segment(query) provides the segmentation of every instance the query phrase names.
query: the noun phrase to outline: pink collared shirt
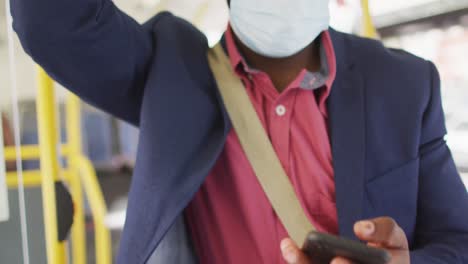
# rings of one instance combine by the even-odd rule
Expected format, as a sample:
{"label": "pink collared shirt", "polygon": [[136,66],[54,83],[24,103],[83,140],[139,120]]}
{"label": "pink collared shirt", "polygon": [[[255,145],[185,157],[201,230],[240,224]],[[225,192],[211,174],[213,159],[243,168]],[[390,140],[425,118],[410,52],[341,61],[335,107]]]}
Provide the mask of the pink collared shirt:
{"label": "pink collared shirt", "polygon": [[[321,33],[321,70],[313,74],[304,69],[290,85],[280,94],[266,73],[249,68],[239,52],[233,39],[232,32],[229,28],[226,34],[226,44],[232,66],[244,83],[251,100],[268,134],[276,152],[292,183],[309,220],[321,231],[336,234],[338,229],[335,199],[335,189],[330,142],[327,127],[327,118],[326,101],[336,74],[336,60],[331,40],[328,31]],[[215,166],[185,212],[186,218],[200,263],[206,264],[233,263],[284,263],[280,250],[280,241],[288,235],[264,193],[240,145],[236,134],[233,129],[229,134],[224,149]]]}

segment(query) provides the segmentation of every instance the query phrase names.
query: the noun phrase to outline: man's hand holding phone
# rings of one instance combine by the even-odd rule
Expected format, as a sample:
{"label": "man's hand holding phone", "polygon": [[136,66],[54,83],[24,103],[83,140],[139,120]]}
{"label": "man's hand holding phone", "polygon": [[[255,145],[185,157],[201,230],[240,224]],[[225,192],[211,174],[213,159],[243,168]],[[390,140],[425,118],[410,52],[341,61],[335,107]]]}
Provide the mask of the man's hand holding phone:
{"label": "man's hand holding phone", "polygon": [[[404,232],[393,219],[386,217],[375,218],[375,219],[360,221],[354,225],[354,232],[359,239],[366,242],[368,246],[386,250],[390,253],[391,257],[389,264],[409,264],[410,262],[408,242]],[[281,248],[283,256],[286,262],[290,264],[308,264],[312,262],[305,253],[290,239],[284,239],[281,243]],[[351,260],[340,257],[336,257],[331,262],[331,264],[361,264],[352,262]]]}

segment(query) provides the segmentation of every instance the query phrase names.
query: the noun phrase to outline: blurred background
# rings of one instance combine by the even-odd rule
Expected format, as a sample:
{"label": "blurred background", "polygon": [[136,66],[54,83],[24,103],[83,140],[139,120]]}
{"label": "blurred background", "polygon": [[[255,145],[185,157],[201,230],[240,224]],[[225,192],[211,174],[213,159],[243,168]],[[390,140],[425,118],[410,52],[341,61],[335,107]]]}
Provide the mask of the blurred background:
{"label": "blurred background", "polygon": [[[468,0],[368,0],[373,22],[383,43],[388,47],[404,49],[435,63],[441,73],[443,98],[448,132],[447,139],[464,182],[468,187]],[[83,153],[92,163],[108,210],[104,219],[105,225],[111,231],[112,253],[116,251],[125,216],[126,197],[130,182],[138,139],[137,129],[81,102],[80,107],[80,125],[81,145]],[[2,121],[3,142],[5,146],[38,145],[38,122],[36,110],[36,98],[38,91],[36,83],[36,69],[34,64],[23,52],[15,35],[8,32],[6,4],[3,0],[0,6],[0,110]],[[8,183],[8,199],[0,196],[0,263],[46,263],[46,246],[44,240],[44,219],[40,186],[21,186]],[[142,23],[160,11],[167,10],[190,21],[205,33],[212,46],[218,41],[226,28],[228,17],[228,9],[224,0],[115,0],[115,4]],[[330,5],[332,12],[332,27],[348,33],[361,34],[363,26],[363,11],[360,0],[331,0]],[[87,256],[86,263],[96,263],[94,251],[95,219],[90,201],[84,198],[84,208]],[[56,101],[59,124],[58,129],[59,140],[65,143],[69,135],[67,131],[66,102],[68,95],[63,88],[57,86]],[[39,170],[39,161],[31,159],[21,161],[13,159],[0,166],[0,177],[2,170],[10,172],[10,176],[21,177],[20,172]],[[4,207],[10,208],[8,220],[1,222]],[[2,192],[2,182],[3,175],[0,179],[0,195]],[[64,159],[61,165],[68,166]],[[0,152],[0,161],[4,154]]]}

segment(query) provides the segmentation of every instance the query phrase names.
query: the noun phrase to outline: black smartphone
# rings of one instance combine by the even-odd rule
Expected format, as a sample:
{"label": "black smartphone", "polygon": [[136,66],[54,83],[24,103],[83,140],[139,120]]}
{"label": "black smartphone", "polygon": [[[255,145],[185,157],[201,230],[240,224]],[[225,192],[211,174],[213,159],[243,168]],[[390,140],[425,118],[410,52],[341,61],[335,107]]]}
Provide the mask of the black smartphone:
{"label": "black smartphone", "polygon": [[362,243],[355,241],[335,236],[317,232],[310,232],[307,237],[302,250],[309,256],[314,264],[329,264],[333,258],[338,256],[346,258],[360,264],[385,264],[389,262],[391,258],[390,254],[385,250],[369,247]]}

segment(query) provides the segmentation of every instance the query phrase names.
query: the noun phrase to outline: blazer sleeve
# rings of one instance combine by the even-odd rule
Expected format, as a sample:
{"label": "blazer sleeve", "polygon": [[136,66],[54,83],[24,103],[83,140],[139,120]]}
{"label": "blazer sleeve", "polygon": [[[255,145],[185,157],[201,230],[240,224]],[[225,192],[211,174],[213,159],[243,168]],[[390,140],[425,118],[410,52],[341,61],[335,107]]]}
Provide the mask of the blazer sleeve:
{"label": "blazer sleeve", "polygon": [[111,0],[10,0],[13,19],[13,27],[16,32],[25,51],[55,80],[88,102],[128,122],[138,125],[143,89],[149,62],[152,56],[153,48],[151,29],[146,28],[139,24],[116,7]]}
{"label": "blazer sleeve", "polygon": [[430,63],[430,71],[432,83],[430,99],[423,118],[420,153],[420,169],[418,203],[418,213],[414,247],[411,252],[411,264],[443,263],[460,264],[468,263],[468,195],[467,190],[464,186],[458,173],[449,149],[444,139],[446,133],[444,115],[441,102],[440,81],[438,73],[434,65]]}

